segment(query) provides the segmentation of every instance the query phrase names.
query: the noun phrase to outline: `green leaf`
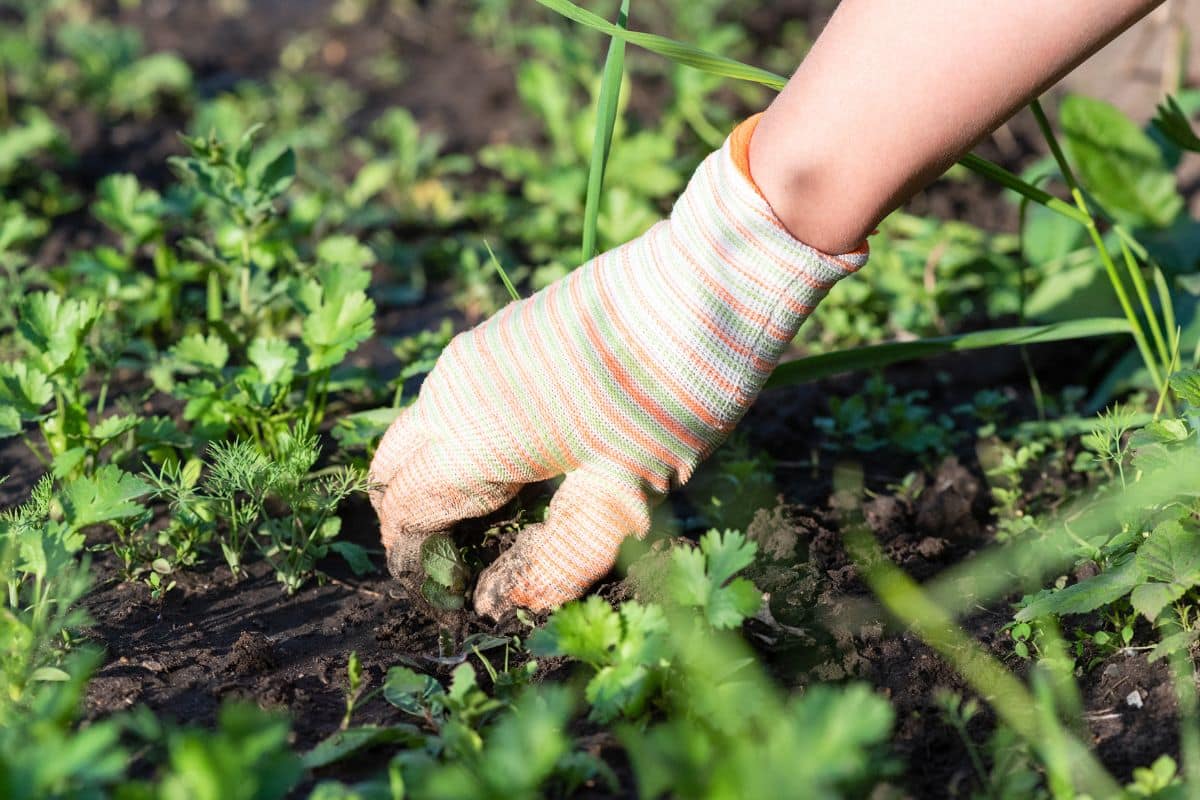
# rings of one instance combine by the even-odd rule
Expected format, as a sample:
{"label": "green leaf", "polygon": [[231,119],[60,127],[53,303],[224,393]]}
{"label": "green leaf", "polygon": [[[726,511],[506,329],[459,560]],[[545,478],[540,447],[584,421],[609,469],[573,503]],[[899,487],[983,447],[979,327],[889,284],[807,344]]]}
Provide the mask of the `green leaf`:
{"label": "green leaf", "polygon": [[171,355],[179,362],[195,369],[219,371],[227,364],[229,356],[229,348],[219,335],[212,333],[206,337],[199,334],[190,334],[179,340],[171,349]]}
{"label": "green leaf", "polygon": [[364,269],[371,266],[376,260],[374,252],[355,237],[343,234],[327,237],[318,244],[316,251],[318,261],[322,263],[342,265],[358,269]]}
{"label": "green leaf", "polygon": [[[583,233],[582,261],[587,261],[594,257],[597,251],[596,240],[600,195],[618,113],[618,102],[624,71],[625,41],[614,36],[610,41],[597,102],[596,123],[586,193]],[[623,29],[627,28],[629,9],[629,0],[622,0],[618,13],[617,27]]]}
{"label": "green leaf", "polygon": [[319,743],[311,750],[303,756],[303,766],[308,769],[316,769],[342,760],[355,753],[372,746],[402,742],[409,746],[420,746],[426,738],[414,725],[391,725],[389,726],[364,726],[336,732]]}
{"label": "green leaf", "polygon": [[368,299],[364,290],[370,279],[368,270],[337,264],[320,267],[316,280],[307,281],[297,297],[306,314],[302,327],[302,340],[309,350],[307,361],[308,369],[313,372],[338,365],[346,355],[374,333],[374,303]]}
{"label": "green leaf", "polygon": [[247,350],[247,356],[251,363],[257,368],[261,382],[267,386],[279,385],[284,386],[290,385],[294,368],[298,361],[299,353],[283,339],[272,337],[255,338]]}
{"label": "green leaf", "polygon": [[434,677],[418,673],[406,667],[392,667],[387,674],[383,689],[383,694],[388,703],[410,714],[421,716],[424,708],[432,697],[444,693],[443,687]]}
{"label": "green leaf", "polygon": [[17,409],[9,405],[4,405],[0,407],[0,439],[17,435],[21,433],[22,429],[22,425],[21,416]]}
{"label": "green leaf", "polygon": [[458,611],[464,607],[466,598],[461,590],[454,590],[435,581],[431,578],[427,578],[420,587],[420,591],[425,600],[438,609],[445,611]]}
{"label": "green leaf", "polygon": [[1171,142],[1182,149],[1200,153],[1200,139],[1194,131],[1187,114],[1183,111],[1175,97],[1169,96],[1157,106],[1157,113],[1153,121],[1156,128]]}
{"label": "green leaf", "polygon": [[581,602],[569,603],[555,612],[543,628],[535,632],[528,644],[532,653],[539,655],[554,655],[569,656],[598,668],[608,664],[610,657],[610,651],[618,645],[622,635],[621,620],[617,612],[603,599],[594,595]]}
{"label": "green leaf", "polygon": [[359,545],[345,541],[336,541],[329,544],[329,548],[340,555],[347,563],[356,577],[376,571],[366,550]]}
{"label": "green leaf", "polygon": [[1186,588],[1200,580],[1200,533],[1184,526],[1179,521],[1168,521],[1158,525],[1137,551],[1138,568],[1151,580],[1180,583]]}
{"label": "green leaf", "polygon": [[1016,621],[1030,621],[1049,614],[1063,615],[1084,613],[1097,609],[1126,595],[1145,580],[1135,558],[1131,557],[1116,565],[1111,566],[1100,574],[1057,591],[1041,596],[1015,614]]}
{"label": "green leaf", "polygon": [[292,183],[296,174],[296,159],[294,151],[289,147],[264,167],[262,173],[257,182],[258,188],[266,198],[273,199],[282,194]]}
{"label": "green leaf", "polygon": [[671,597],[681,605],[702,607],[707,623],[718,629],[731,628],[740,625],[744,618],[755,613],[761,605],[761,593],[749,580],[741,579],[726,584],[733,575],[753,562],[757,547],[756,543],[748,541],[740,531],[727,531],[723,534],[713,530],[703,536],[698,549],[679,548],[674,551],[667,580]]}
{"label": "green leaf", "polygon": [[28,345],[32,364],[47,375],[53,375],[73,360],[77,360],[82,355],[81,346],[84,338],[100,315],[100,308],[94,299],[82,300],[66,299],[56,294],[42,292],[28,296],[20,307],[17,332]]}
{"label": "green leaf", "polygon": [[461,592],[466,583],[467,571],[458,550],[450,536],[443,534],[437,534],[424,538],[420,548],[420,559],[423,570],[428,578],[443,587]]}
{"label": "green leaf", "polygon": [[748,579],[738,578],[725,587],[713,593],[705,612],[711,625],[718,629],[734,628],[740,625],[744,619],[755,614],[762,605],[762,592]]}
{"label": "green leaf", "polygon": [[130,239],[134,246],[150,240],[161,231],[163,211],[158,193],[152,190],[143,190],[133,174],[114,174],[105,177],[97,185],[97,200],[93,203],[92,211],[96,218],[117,233]]}
{"label": "green leaf", "polygon": [[1174,176],[1167,166],[1160,148],[1137,125],[1114,106],[1106,102],[1071,94],[1063,102],[1060,109],[1060,120],[1066,147],[1084,186],[1120,221],[1133,226],[1167,227],[1178,215],[1184,206]]}
{"label": "green leaf", "polygon": [[54,400],[54,388],[45,374],[36,367],[32,367],[21,361],[0,363],[0,408],[7,412],[10,420],[12,412],[19,415],[14,434],[20,431],[19,419],[34,420],[41,418],[43,408]]}
{"label": "green leaf", "polygon": [[64,682],[70,680],[70,675],[62,669],[46,666],[34,670],[30,677],[31,681],[46,682]]}
{"label": "green leaf", "polygon": [[1155,582],[1142,584],[1134,588],[1130,596],[1131,603],[1135,611],[1144,615],[1146,619],[1152,622],[1158,617],[1164,607],[1178,599],[1187,591],[1188,586],[1176,583],[1161,583]]}
{"label": "green leaf", "polygon": [[94,475],[75,479],[64,487],[61,496],[67,520],[73,531],[98,523],[123,519],[142,513],[143,507],[136,500],[150,491],[151,487],[135,476],[124,472],[114,465],[105,465],[97,470]]}
{"label": "green leaf", "polygon": [[1151,663],[1191,645],[1200,638],[1200,631],[1194,630],[1188,630],[1175,633],[1165,637],[1152,649],[1147,658]]}
{"label": "green leaf", "polygon": [[121,435],[137,427],[141,421],[140,417],[133,415],[114,415],[106,418],[93,427],[90,438],[100,441],[105,441]]}
{"label": "green leaf", "polygon": [[741,531],[725,531],[724,536],[715,530],[710,530],[700,539],[700,549],[707,558],[709,574],[714,584],[721,585],[738,572],[751,564],[757,552],[757,543],[748,540]]}
{"label": "green leaf", "polygon": [[566,0],[537,0],[543,5],[569,19],[627,42],[664,56],[677,63],[696,68],[711,74],[759,83],[778,90],[785,85],[786,79],[769,71],[747,65],[732,59],[709,52],[695,46],[653,34],[626,30]]}
{"label": "green leaf", "polygon": [[1200,370],[1183,370],[1171,376],[1170,381],[1171,387],[1180,398],[1194,408],[1200,409]]}
{"label": "green leaf", "polygon": [[781,364],[767,381],[766,389],[794,385],[849,371],[877,368],[904,361],[923,359],[940,353],[1012,345],[1023,345],[1072,339],[1131,333],[1129,323],[1123,318],[1095,318],[1043,325],[990,330],[958,335],[921,339],[909,342],[892,342],[822,354]]}
{"label": "green leaf", "polygon": [[403,411],[403,408],[383,407],[341,416],[334,425],[331,433],[343,448],[347,448],[360,446],[365,447],[378,440]]}

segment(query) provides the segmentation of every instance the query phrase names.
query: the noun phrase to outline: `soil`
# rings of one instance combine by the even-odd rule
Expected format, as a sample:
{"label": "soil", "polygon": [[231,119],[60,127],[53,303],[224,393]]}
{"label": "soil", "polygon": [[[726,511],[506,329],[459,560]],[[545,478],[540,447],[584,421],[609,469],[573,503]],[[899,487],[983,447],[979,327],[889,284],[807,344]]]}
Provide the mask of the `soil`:
{"label": "soil", "polygon": [[[343,510],[343,535],[371,550],[380,573],[357,578],[336,558],[318,565],[329,577],[287,597],[264,561],[251,561],[247,576],[236,581],[218,558],[176,575],[177,587],[155,601],[146,586],[121,580],[117,562],[102,549],[94,555],[95,588],[85,604],[96,623],[89,634],[108,654],[88,690],[85,713],[93,719],[142,704],[184,723],[211,724],[222,701],[237,697],[291,713],[296,748],[307,749],[337,729],[344,713],[347,657],[356,651],[369,686],[379,686],[389,666],[408,664],[444,678],[464,656],[454,649],[471,633],[519,634],[526,630],[512,619],[495,626],[467,611],[449,627],[449,647],[437,624],[413,607],[383,570],[373,513],[364,500],[356,500]],[[784,504],[761,521],[780,548],[800,548],[808,557],[792,606],[771,604],[778,618],[794,612],[812,625],[809,639],[790,639],[756,620],[746,631],[782,684],[800,689],[813,679],[867,679],[895,705],[897,723],[891,746],[905,769],[894,782],[911,797],[968,797],[977,786],[964,743],[939,715],[934,697],[940,687],[970,694],[957,675],[911,634],[891,630],[881,618],[847,630],[829,622],[840,603],[867,593],[843,548],[828,464],[807,464],[819,435],[810,422],[831,394],[851,394],[863,378],[852,376],[763,395],[741,426],[752,443],[776,459],[776,484]],[[471,151],[489,142],[526,135],[530,128],[517,103],[511,67],[481,47],[464,31],[463,3],[414,4],[405,18],[375,8],[357,23],[337,29],[336,47],[323,50],[324,69],[366,91],[369,109],[405,104],[425,126],[445,132],[451,149]],[[885,488],[919,465],[890,454],[863,463],[867,486],[879,493],[862,511],[886,553],[910,575],[923,581],[989,543],[992,531],[985,477],[970,451],[926,469],[924,490],[916,501]],[[257,0],[236,20],[218,13],[215,3],[146,0],[118,16],[141,29],[150,48],[177,50],[193,65],[203,94],[213,94],[244,79],[262,78],[277,66],[279,49],[292,34],[323,24],[331,4],[314,0]],[[1165,668],[1136,654],[1115,656],[1080,676],[1085,710],[1098,756],[1122,780],[1161,753],[1177,752],[1174,698]],[[1003,388],[1023,410],[1030,408],[1025,369],[1015,351],[990,351],[987,357],[946,357],[888,371],[899,389],[925,388],[935,409],[950,409],[982,388]],[[83,156],[75,179],[82,188],[118,168],[153,176],[175,144],[179,119],[102,129],[82,117],[69,125]],[[976,182],[942,182],[913,201],[912,211],[974,221],[992,230],[1013,230],[1016,212],[991,189]],[[18,441],[0,444],[0,462],[14,478],[0,487],[0,507],[26,498],[41,469]],[[1049,390],[1058,379],[1086,385],[1089,376],[1051,367],[1091,362],[1092,346],[1066,343],[1031,350]],[[976,640],[1015,670],[1021,671],[1002,630],[1011,613],[999,606],[964,621]],[[786,15],[802,14],[815,32],[833,4],[796,1],[755,11],[747,23],[767,36]],[[376,85],[355,66],[368,56],[390,50],[402,53],[407,77],[397,86]],[[1015,169],[1040,155],[1019,120],[1005,146],[985,142],[985,154]],[[438,316],[427,309],[387,312],[387,331],[411,330]],[[378,698],[356,712],[356,723],[400,722],[400,713]],[[379,767],[368,758],[328,767],[316,776],[354,779]],[[995,722],[986,710],[970,726],[971,737],[981,746]],[[614,578],[597,589],[606,597],[626,596],[632,589]],[[636,795],[627,765],[616,764],[625,796]],[[82,215],[66,224],[86,228]]]}

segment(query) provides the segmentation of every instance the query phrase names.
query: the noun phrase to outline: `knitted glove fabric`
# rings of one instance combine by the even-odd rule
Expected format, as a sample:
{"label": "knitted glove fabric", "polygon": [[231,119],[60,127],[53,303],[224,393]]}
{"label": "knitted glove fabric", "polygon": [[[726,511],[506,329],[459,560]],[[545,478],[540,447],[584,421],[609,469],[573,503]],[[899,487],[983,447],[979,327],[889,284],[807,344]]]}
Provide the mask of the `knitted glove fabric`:
{"label": "knitted glove fabric", "polygon": [[598,257],[528,299],[512,303],[483,324],[453,339],[422,386],[419,397],[386,432],[371,466],[372,496],[393,575],[420,573],[419,550],[423,537],[447,530],[459,520],[489,514],[510,500],[523,484],[565,475],[543,522],[526,527],[511,547],[479,577],[474,596],[476,611],[495,618],[516,606],[542,611],[578,597],[613,567],[622,539],[648,533],[651,506],[689,479],[697,465],[725,439],[751,404],[797,330],[834,283],[866,263],[867,247],[839,256],[823,255],[787,233],[749,177],[747,149],[757,118],[750,119],[701,164],[669,216],[640,237]]}

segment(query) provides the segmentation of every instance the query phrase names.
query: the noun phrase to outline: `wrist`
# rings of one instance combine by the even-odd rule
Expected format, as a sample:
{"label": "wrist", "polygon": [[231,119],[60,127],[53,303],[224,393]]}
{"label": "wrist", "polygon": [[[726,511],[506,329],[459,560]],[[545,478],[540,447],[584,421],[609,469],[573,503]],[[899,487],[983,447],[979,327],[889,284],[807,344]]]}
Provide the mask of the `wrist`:
{"label": "wrist", "polygon": [[850,177],[852,171],[844,168],[844,141],[827,154],[815,144],[819,137],[798,136],[768,111],[744,122],[745,173],[789,233],[800,241],[825,254],[841,254],[858,250],[885,212],[880,203],[873,203],[869,187]]}

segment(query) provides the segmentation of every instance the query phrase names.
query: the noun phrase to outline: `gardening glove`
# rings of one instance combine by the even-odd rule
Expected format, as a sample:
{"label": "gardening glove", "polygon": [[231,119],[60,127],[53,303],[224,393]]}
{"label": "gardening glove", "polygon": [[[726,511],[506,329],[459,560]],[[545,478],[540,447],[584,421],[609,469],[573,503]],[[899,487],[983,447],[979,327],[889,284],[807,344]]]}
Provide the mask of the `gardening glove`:
{"label": "gardening glove", "polygon": [[371,466],[372,501],[379,516],[390,570],[396,577],[420,575],[420,542],[463,519],[485,515],[507,503],[523,485],[565,475],[542,522],[528,526],[478,580],[474,596],[475,610],[495,619],[516,606],[541,612],[578,597],[613,568],[622,539],[648,533],[652,506],[689,479],[698,463],[723,441],[748,409],[804,320],[836,281],[860,268],[867,260],[867,246],[837,257],[820,253],[789,235],[749,176],[748,146],[757,118],[749,119],[700,165],[669,217],[633,241],[601,255],[530,298],[510,304],[486,322],[452,340],[425,381],[419,395],[385,433]]}

